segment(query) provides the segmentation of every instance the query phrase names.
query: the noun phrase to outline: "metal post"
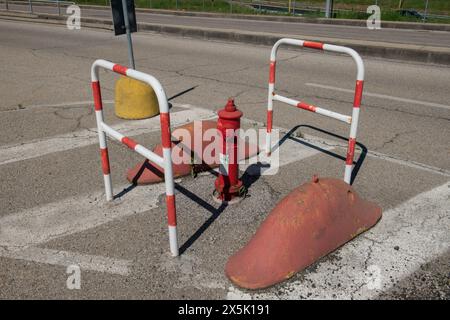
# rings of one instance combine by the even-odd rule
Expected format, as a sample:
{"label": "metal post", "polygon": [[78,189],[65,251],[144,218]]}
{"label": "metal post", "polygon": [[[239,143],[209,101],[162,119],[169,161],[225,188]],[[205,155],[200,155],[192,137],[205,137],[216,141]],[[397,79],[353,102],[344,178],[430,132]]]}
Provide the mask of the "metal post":
{"label": "metal post", "polygon": [[59,17],[61,14],[60,6],[60,2],[61,1],[57,0],[58,14]]}
{"label": "metal post", "polygon": [[428,2],[430,1],[426,0],[425,9],[424,15],[423,22],[426,22],[428,11]]}
{"label": "metal post", "polygon": [[332,14],[333,0],[326,0],[325,15],[326,18],[332,18]]}
{"label": "metal post", "polygon": [[8,1],[9,0],[6,0],[6,10],[9,10]]}
{"label": "metal post", "polygon": [[232,0],[229,1],[230,5],[230,13],[234,12],[233,11],[233,9]]}
{"label": "metal post", "polygon": [[135,69],[135,62],[134,58],[132,42],[130,26],[129,21],[129,19],[127,7],[127,0],[122,0],[122,5],[123,9],[125,26],[126,30],[128,45],[129,62],[132,69]]}
{"label": "metal post", "polygon": [[176,0],[176,10],[178,10],[178,0]]}
{"label": "metal post", "polygon": [[34,13],[33,12],[32,0],[29,0],[29,7],[30,13]]}
{"label": "metal post", "polygon": [[293,3],[293,15],[295,15],[296,1],[297,0],[294,0]]}

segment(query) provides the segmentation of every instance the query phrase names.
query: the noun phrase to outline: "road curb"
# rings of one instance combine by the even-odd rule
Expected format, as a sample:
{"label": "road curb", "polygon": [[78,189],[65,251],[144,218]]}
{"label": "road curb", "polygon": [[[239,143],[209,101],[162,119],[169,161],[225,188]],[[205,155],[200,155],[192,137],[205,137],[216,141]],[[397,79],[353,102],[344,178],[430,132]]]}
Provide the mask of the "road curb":
{"label": "road curb", "polygon": [[[230,14],[193,12],[188,12],[169,10],[145,9],[137,8],[136,12],[184,16],[216,18],[243,19],[248,20],[281,22],[300,23],[306,23],[332,25],[367,27],[366,20],[348,19],[330,19],[322,18],[300,17],[281,16],[263,15]],[[450,32],[450,24],[437,24],[415,23],[407,22],[381,21],[381,28],[423,30],[445,31]],[[95,9],[103,8],[100,6],[89,6]]]}
{"label": "road curb", "polygon": [[[207,12],[203,12],[175,10],[143,8],[136,8],[136,12],[145,13],[149,13],[180,16],[195,17],[217,18],[240,19],[260,21],[291,22],[289,23],[305,23],[331,25],[351,26],[366,27],[366,20],[350,19],[334,19],[292,16],[262,15],[253,14],[253,15],[248,14]],[[445,31],[450,32],[450,24],[426,23],[413,22],[395,21],[381,21],[381,28],[397,29],[424,30]],[[81,8],[103,10],[110,10],[109,6],[82,4],[77,4]],[[33,3],[33,6],[46,6],[49,4],[41,3]],[[19,3],[16,1],[9,1],[10,4]],[[61,4],[61,8],[68,5],[64,4]]]}
{"label": "road curb", "polygon": [[[357,51],[364,57],[370,57],[435,64],[450,65],[450,49],[446,48],[425,46],[409,45],[405,44],[403,45],[390,43],[329,38],[292,35],[293,38],[323,42],[346,46],[350,47]],[[238,30],[227,30],[208,28],[199,28],[171,25],[143,23],[138,23],[138,27],[139,31],[143,31],[159,33],[206,40],[212,40],[227,41],[251,44],[272,46],[277,40],[283,37],[288,37],[291,35],[285,34],[275,34],[251,32],[242,32]],[[112,28],[112,20],[96,18],[82,18],[81,20],[87,27],[96,28]],[[30,21],[43,20],[51,23],[57,21],[65,23],[66,17],[49,14],[36,14],[28,16]],[[0,10],[0,18],[12,19],[14,15],[9,12],[5,16]],[[19,13],[22,20],[26,19],[24,13]]]}
{"label": "road curb", "polygon": [[[194,17],[219,18],[240,19],[262,21],[288,22],[293,23],[307,23],[331,25],[353,26],[366,27],[366,20],[350,19],[332,19],[307,17],[289,16],[240,14],[236,13],[232,14],[228,13],[206,12],[187,11],[162,9],[140,8],[136,8],[136,12],[145,13],[150,13],[170,15]],[[426,23],[421,23],[397,21],[381,21],[381,27],[384,28],[400,29],[421,30],[450,31],[450,24]],[[98,5],[79,5],[81,8],[103,10],[110,10],[110,7]],[[42,6],[46,4],[38,4]]]}

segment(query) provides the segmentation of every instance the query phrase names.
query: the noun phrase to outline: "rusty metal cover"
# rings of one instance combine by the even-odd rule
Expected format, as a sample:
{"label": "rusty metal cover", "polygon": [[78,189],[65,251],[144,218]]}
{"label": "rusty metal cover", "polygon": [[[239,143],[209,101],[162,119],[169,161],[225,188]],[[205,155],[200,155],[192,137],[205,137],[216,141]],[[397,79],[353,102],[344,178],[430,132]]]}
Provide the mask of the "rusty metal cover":
{"label": "rusty metal cover", "polygon": [[295,189],[277,204],[245,247],[229,258],[225,268],[226,275],[233,283],[240,287],[250,289],[262,289],[284,281],[363,232],[375,225],[381,217],[381,208],[375,204],[361,199],[351,186],[341,180],[329,178],[318,178],[314,176],[312,182],[306,183]]}
{"label": "rusty metal cover", "polygon": [[[181,154],[188,152],[195,151],[193,145],[196,136],[200,134],[203,137],[204,132],[210,129],[216,129],[217,123],[216,121],[207,120],[203,121],[195,121],[178,127],[173,130],[172,137],[177,141],[172,143],[173,153]],[[142,185],[162,182],[164,178],[163,169],[157,165],[145,160],[127,171],[127,180],[135,184]],[[211,141],[202,141],[202,155],[194,154],[198,159],[202,159],[203,164],[197,164],[193,165],[184,163],[180,164],[174,164],[173,167],[174,178],[188,175],[194,172],[200,172],[209,170],[218,167],[220,162],[219,158],[219,154],[215,154],[213,159],[207,159],[203,160],[203,152],[211,143],[217,143],[220,139],[214,139]],[[259,151],[257,146],[251,145],[246,141],[244,147],[245,147],[243,156],[246,159],[256,155]],[[186,142],[180,141],[175,132],[179,129],[184,129],[188,131],[192,137],[191,142],[186,145]],[[162,146],[159,143],[152,151],[161,156],[162,156]],[[194,123],[198,123],[201,122],[201,132],[196,132],[194,128],[200,128],[200,126],[195,126]],[[243,143],[241,139],[240,143]]]}

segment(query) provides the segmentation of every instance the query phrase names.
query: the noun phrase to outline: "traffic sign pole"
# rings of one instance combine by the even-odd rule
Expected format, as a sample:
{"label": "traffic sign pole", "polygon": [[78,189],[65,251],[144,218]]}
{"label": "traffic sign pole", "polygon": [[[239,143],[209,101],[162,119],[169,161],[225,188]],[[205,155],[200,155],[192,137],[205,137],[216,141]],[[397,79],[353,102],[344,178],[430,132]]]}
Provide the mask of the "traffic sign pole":
{"label": "traffic sign pole", "polygon": [[124,20],[128,44],[128,52],[130,64],[131,69],[135,69],[135,63],[133,49],[131,33],[127,6],[127,2],[126,0],[122,0],[122,4],[124,16]]}
{"label": "traffic sign pole", "polygon": [[326,18],[332,18],[333,4],[333,0],[326,0],[325,15]]}

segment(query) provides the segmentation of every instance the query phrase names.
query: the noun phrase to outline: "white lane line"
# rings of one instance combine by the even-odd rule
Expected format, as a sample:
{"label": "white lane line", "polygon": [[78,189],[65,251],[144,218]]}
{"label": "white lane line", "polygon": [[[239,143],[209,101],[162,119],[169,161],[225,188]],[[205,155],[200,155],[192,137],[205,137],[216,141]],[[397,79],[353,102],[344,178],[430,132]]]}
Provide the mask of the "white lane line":
{"label": "white lane line", "polygon": [[[87,195],[69,197],[63,200],[28,209],[20,212],[12,213],[0,218],[0,246],[15,248],[39,244],[63,236],[83,231],[109,222],[124,217],[149,210],[157,207],[158,196],[164,192],[164,184],[146,186],[140,186],[133,189],[120,198],[110,202],[104,201],[104,190]],[[306,158],[319,152],[307,148],[298,143],[286,141],[287,147],[280,149],[292,152],[293,149],[297,155],[288,156],[280,163],[280,167],[302,158]],[[115,187],[115,192],[124,189],[128,186]]]}
{"label": "white lane line", "polygon": [[404,160],[391,155],[388,155],[381,153],[373,151],[368,151],[368,156],[375,158],[383,159],[383,160],[402,165],[412,168],[430,172],[436,174],[438,174],[450,177],[450,171],[442,168],[432,166],[414,161],[410,160]]}
{"label": "white lane line", "polygon": [[[48,138],[35,140],[19,144],[0,146],[0,165],[34,158],[57,152],[65,151],[98,143],[97,128],[92,128],[55,136]],[[158,116],[150,119],[129,121],[112,126],[116,130],[127,136],[134,136],[160,130],[160,121]],[[180,125],[195,120],[209,119],[215,116],[215,112],[205,109],[194,108],[171,113],[171,123],[173,126]],[[182,108],[189,108],[185,105],[181,105]]]}
{"label": "white lane line", "polygon": [[63,251],[34,247],[30,247],[19,250],[8,250],[0,248],[0,257],[23,260],[33,262],[68,267],[66,266],[75,265],[79,266],[82,272],[86,270],[99,272],[103,272],[125,276],[130,275],[131,260],[116,259],[100,256],[83,254],[75,252]]}
{"label": "white lane line", "polygon": [[166,190],[163,184],[141,187],[137,187],[113,202],[106,202],[102,191],[86,196],[71,197],[58,202],[51,203],[5,216],[0,219],[0,256],[8,258],[17,259],[49,264],[66,266],[72,264],[78,265],[83,269],[124,275],[128,274],[128,266],[131,265],[131,261],[56,250],[37,248],[35,246],[42,243],[97,227],[106,223],[157,208],[158,198]]}
{"label": "white lane line", "polygon": [[[73,102],[69,102],[53,104],[28,105],[22,106],[20,107],[22,108],[14,109],[8,109],[1,112],[21,112],[29,110],[37,109],[52,108],[66,107],[75,106],[89,106],[93,107],[93,101],[77,101]],[[103,104],[111,104],[115,102],[111,100],[103,100]]]}
{"label": "white lane line", "polygon": [[334,259],[319,263],[314,271],[303,273],[303,279],[288,282],[274,290],[269,289],[265,292],[252,294],[243,292],[236,288],[230,287],[227,298],[232,299],[299,299],[303,298],[316,299],[366,299],[375,298],[382,293],[387,291],[419,269],[421,265],[439,257],[450,250],[450,186],[448,182],[443,185],[414,197],[398,206],[383,213],[383,217],[377,225],[366,233],[343,246],[334,255]]}
{"label": "white lane line", "polygon": [[[45,139],[41,139],[18,144],[0,146],[0,165],[18,161],[30,159],[52,153],[69,150],[90,145],[97,143],[97,137],[96,128],[55,136]],[[188,110],[176,112],[171,114],[171,122],[174,127],[194,120],[204,120],[216,118],[218,116],[212,111],[207,109],[186,104],[172,104],[176,107]],[[129,136],[134,136],[159,130],[159,117],[149,119],[125,122],[112,127]],[[401,159],[397,157],[373,151],[368,151],[369,156],[381,159],[413,168],[447,176],[450,176],[450,172],[444,169],[431,166],[417,162]],[[336,147],[346,148],[346,145],[339,145],[335,141],[323,139],[308,135],[304,135],[304,138],[297,138],[297,139],[312,143],[326,150],[331,150]],[[284,152],[285,148],[288,144],[295,147],[290,141],[280,148],[283,155],[279,158],[289,157],[281,161],[287,161],[287,164],[304,158],[306,150],[313,150],[306,147],[298,157],[288,152]],[[241,118],[242,122],[257,125],[262,128],[266,126],[264,123],[249,119]],[[85,103],[83,102],[64,103],[51,106],[59,106],[71,104],[75,105]],[[283,134],[290,131],[284,128],[279,128]],[[260,146],[262,151],[265,149]]]}
{"label": "white lane line", "polygon": [[[432,166],[415,161],[402,159],[398,157],[374,151],[368,150],[366,154],[370,157],[377,158],[400,165],[445,176],[450,176],[450,171],[442,168]],[[306,134],[302,134],[302,137],[295,137],[296,140],[299,140],[323,150],[331,150],[338,148],[346,150],[348,146],[344,143],[341,143],[335,140],[326,139]],[[249,119],[241,118],[242,122],[248,123],[252,125],[256,125],[263,128],[266,127],[264,123]],[[283,138],[284,135],[291,130],[279,127],[274,127],[274,129],[280,129],[280,138]],[[291,158],[295,161],[300,160],[304,158],[300,154],[297,160],[294,154],[287,153],[287,157]],[[356,155],[360,155],[361,149],[358,145],[356,148]],[[289,143],[289,148],[299,148],[295,144]],[[281,152],[288,144],[284,143],[280,148]],[[313,150],[310,148],[305,146],[302,152],[306,152],[306,150]],[[277,141],[279,137],[271,139],[273,141]],[[263,146],[260,146],[260,150],[264,150]],[[280,155],[280,162],[284,161]],[[294,141],[288,140],[292,142]]]}
{"label": "white lane line", "polygon": [[[15,248],[34,245],[52,240],[59,237],[76,233],[122,218],[149,210],[157,207],[158,196],[165,191],[163,183],[154,185],[137,187],[112,202],[106,202],[103,191],[81,196],[70,197],[60,201],[47,204],[4,216],[0,220],[0,246],[5,246]],[[116,187],[116,191],[123,190]]]}
{"label": "white lane line", "polygon": [[[0,220],[0,256],[10,258],[54,265],[68,266],[72,264],[79,265],[81,269],[123,275],[128,275],[131,261],[78,253],[36,247],[36,245],[55,239],[97,227],[106,223],[157,208],[158,198],[166,190],[163,184],[141,187],[137,187],[113,202],[105,202],[103,191],[81,196],[70,197],[61,201],[47,204],[4,216]],[[182,123],[204,118],[214,117],[214,113],[209,110],[200,110],[187,105],[178,105],[186,110],[172,114],[172,119],[174,124]],[[149,131],[149,127],[159,130],[159,117],[148,120],[127,122],[121,125],[121,129],[129,135],[144,133]],[[96,132],[88,136],[90,143],[96,143]],[[84,145],[83,141],[79,140],[70,145],[74,147]],[[47,141],[39,141],[37,145],[33,144],[31,149],[41,146]],[[120,186],[115,191],[124,189],[128,186]],[[62,144],[58,144],[59,148],[64,148]],[[50,142],[59,141],[52,138]],[[62,140],[67,137],[57,137]],[[52,152],[62,151],[57,149]]]}
{"label": "white lane line", "polygon": [[[446,176],[450,176],[450,171],[445,169],[425,164],[411,160],[405,160],[395,156],[369,150],[367,150],[367,156],[380,159],[397,164],[408,167],[441,175]],[[323,146],[333,147],[342,149],[347,150],[347,145],[336,141],[321,138],[305,134],[303,138],[295,138],[320,147]],[[361,149],[358,145],[355,149],[359,156]]]}
{"label": "white lane line", "polygon": [[[317,149],[303,144],[293,140],[288,137],[284,139],[285,134],[282,128],[277,135],[276,130],[279,128],[275,128],[272,132],[272,140],[270,140],[275,142],[272,148],[272,153],[270,157],[265,156],[265,135],[263,139],[259,139],[259,146],[260,154],[252,158],[240,161],[240,170],[243,171],[249,170],[248,174],[254,174],[275,175],[280,168],[291,163],[299,161],[320,153],[323,151],[329,151],[334,149],[336,147],[326,145],[317,141],[311,142],[307,142],[300,138],[295,137],[295,139],[301,140],[310,145],[317,147]],[[267,167],[261,166],[251,167],[258,162],[269,165]]]}
{"label": "white lane line", "polygon": [[[424,101],[410,99],[381,94],[371,93],[364,91],[364,96],[374,97],[384,99],[402,102],[432,107],[450,110],[450,106],[441,104]],[[332,86],[313,83],[305,83],[306,86],[316,87],[319,88],[332,90],[342,92],[354,93],[354,90],[346,89]]]}
{"label": "white lane line", "polygon": [[[117,219],[142,212],[155,207],[158,196],[164,192],[163,187],[158,190],[159,186],[138,187],[124,197],[128,205],[123,204],[122,200],[117,200],[112,203],[103,203],[104,196],[102,191],[90,196],[83,196],[66,199],[60,202],[46,205],[6,216],[0,219],[0,246],[6,247],[8,257],[12,257],[11,251],[19,252],[25,248],[31,246],[67,235],[83,231]],[[280,149],[282,153],[285,150],[296,150],[280,162],[281,166],[316,154],[317,150],[313,150],[287,139]],[[197,108],[187,105],[180,105],[179,107],[190,109],[186,110],[191,116],[187,121],[196,120],[192,110],[196,110],[196,114],[203,114],[214,119],[215,115],[209,110]],[[36,255],[36,259],[50,263],[54,260],[55,253],[47,250],[49,259],[45,260],[45,254]],[[328,145],[322,141],[314,141],[316,145],[329,150],[333,149],[337,145]],[[27,255],[21,251],[16,257],[20,259]],[[306,142],[311,142],[312,137],[304,136]],[[64,253],[72,257],[76,253]],[[255,123],[255,121],[243,119],[248,122]],[[123,130],[128,130],[129,126],[125,126]],[[151,188],[156,188],[153,192],[149,192]],[[125,265],[119,261],[116,265]],[[98,260],[104,261],[99,256]],[[112,265],[110,270],[115,270]]]}
{"label": "white lane line", "polygon": [[[87,230],[121,218],[144,212],[157,207],[158,197],[164,193],[165,188],[163,184],[137,187],[126,194],[122,198],[110,203],[105,201],[103,190],[89,195],[70,197],[61,201],[47,204],[8,215],[0,218],[0,256],[10,258],[64,266],[77,263],[83,269],[120,274],[127,274],[130,261],[113,259],[99,256],[93,256],[69,252],[38,248],[34,246],[48,241]],[[282,166],[318,153],[318,151],[305,147],[300,144],[287,140],[282,145],[281,151],[283,161],[278,166]],[[125,188],[125,185],[120,188],[116,188],[116,192]]]}

